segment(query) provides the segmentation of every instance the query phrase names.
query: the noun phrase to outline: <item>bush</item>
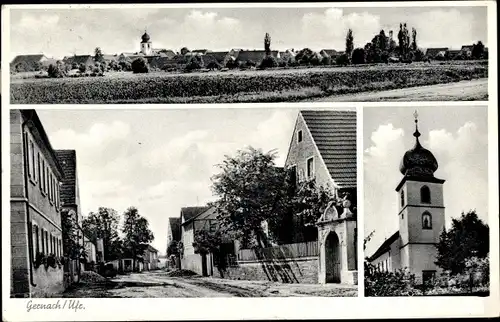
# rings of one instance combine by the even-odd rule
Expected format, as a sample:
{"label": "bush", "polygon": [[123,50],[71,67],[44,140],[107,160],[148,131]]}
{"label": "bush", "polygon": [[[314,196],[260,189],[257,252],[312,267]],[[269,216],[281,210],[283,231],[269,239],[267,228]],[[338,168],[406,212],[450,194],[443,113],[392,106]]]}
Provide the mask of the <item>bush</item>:
{"label": "bush", "polygon": [[55,64],[57,65],[50,64],[47,72],[49,77],[52,78],[61,78],[65,76],[65,71],[62,69],[60,64]]}
{"label": "bush", "polygon": [[327,57],[323,57],[321,61],[321,64],[324,65],[331,65],[332,61],[331,57],[325,56]]}
{"label": "bush", "polygon": [[121,66],[121,70],[126,71],[132,71],[132,64],[130,62],[126,61],[123,61],[119,62],[119,64],[120,68]]}
{"label": "bush", "polygon": [[349,64],[349,59],[347,55],[346,54],[342,54],[336,58],[336,63],[337,65],[346,66]]}
{"label": "bush", "polygon": [[226,64],[226,68],[233,69],[235,69],[239,67],[239,65],[237,61],[232,59],[229,59]]}
{"label": "bush", "polygon": [[245,66],[248,67],[256,67],[257,64],[253,61],[252,60],[248,60],[247,62],[246,60]]}
{"label": "bush", "polygon": [[87,66],[86,65],[82,63],[81,65],[80,63],[79,70],[81,73],[85,73],[87,69]]}
{"label": "bush", "polygon": [[261,62],[259,66],[259,68],[265,69],[266,68],[273,68],[278,67],[278,63],[277,59],[273,56],[269,55],[270,56],[266,56]]}
{"label": "bush", "polygon": [[401,269],[395,272],[384,272],[378,271],[372,264],[366,264],[365,273],[365,296],[415,296],[422,295],[422,292],[416,288],[415,277],[406,270]]}
{"label": "bush", "polygon": [[365,50],[362,48],[355,48],[352,54],[352,63],[355,64],[364,64],[365,62]]}
{"label": "bush", "polygon": [[187,65],[185,66],[185,70],[190,71],[202,69],[204,66],[203,61],[201,57],[196,55],[191,57]]}
{"label": "bush", "polygon": [[149,71],[149,67],[146,59],[139,57],[133,61],[131,65],[131,69],[133,73],[148,73]]}

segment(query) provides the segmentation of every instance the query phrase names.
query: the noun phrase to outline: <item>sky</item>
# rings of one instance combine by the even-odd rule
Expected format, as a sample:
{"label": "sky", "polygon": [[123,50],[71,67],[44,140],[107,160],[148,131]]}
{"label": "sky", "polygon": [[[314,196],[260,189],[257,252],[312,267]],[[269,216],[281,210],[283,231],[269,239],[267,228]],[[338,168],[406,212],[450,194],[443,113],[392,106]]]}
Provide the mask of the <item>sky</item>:
{"label": "sky", "polygon": [[171,8],[67,9],[11,9],[10,14],[10,48],[11,60],[17,55],[43,53],[50,57],[59,58],[75,54],[92,54],[97,46],[106,54],[139,51],[140,38],[146,28],[155,48],[165,48],[178,51],[185,46],[192,49],[228,50],[232,48],[263,49],[263,39],[266,32],[272,37],[271,48],[277,50],[311,48],[315,50],[330,49],[344,50],[346,31],[352,27],[355,47],[362,47],[382,29],[393,30],[396,37],[400,22],[406,22],[410,30],[414,26],[417,31],[417,42],[420,47],[448,47],[458,49],[463,45],[481,41],[487,45],[487,7],[471,7],[339,8],[262,8]]}
{"label": "sky", "polygon": [[[487,106],[459,107],[458,106],[418,107],[419,131],[422,135],[420,141],[423,147],[431,151],[437,159],[439,167],[435,173],[436,178],[445,179],[444,190],[445,220],[447,228],[451,226],[451,218],[457,218],[464,212],[475,209],[480,219],[488,224],[488,151]],[[398,167],[405,152],[413,147],[415,143],[413,133],[415,129],[413,113],[415,109],[408,107],[379,107],[364,109],[363,121],[364,179],[364,231],[366,236],[372,231],[376,231],[367,246],[365,255],[371,256],[384,240],[398,230],[398,196],[395,189],[402,177]]]}
{"label": "sky", "polygon": [[259,108],[202,109],[184,108],[180,109],[150,109],[118,110],[112,109],[37,110],[38,114],[54,149],[76,149],[81,205],[84,216],[101,206],[113,208],[121,214],[130,206],[137,207],[141,215],[147,218],[155,237],[153,244],[161,253],[165,253],[168,217],[180,216],[181,206],[201,206],[214,199],[211,190],[211,176],[219,172],[215,165],[221,163],[226,155],[235,155],[237,150],[250,146],[261,149],[265,152],[277,149],[276,165],[283,166],[299,109]]}

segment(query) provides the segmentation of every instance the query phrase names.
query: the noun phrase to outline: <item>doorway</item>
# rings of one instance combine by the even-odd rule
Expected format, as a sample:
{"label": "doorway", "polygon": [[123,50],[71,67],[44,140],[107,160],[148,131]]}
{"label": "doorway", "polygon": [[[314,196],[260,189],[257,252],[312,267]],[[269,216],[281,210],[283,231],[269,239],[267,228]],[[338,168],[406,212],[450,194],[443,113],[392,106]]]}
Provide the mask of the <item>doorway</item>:
{"label": "doorway", "polygon": [[326,283],[340,283],[341,281],[340,274],[341,276],[341,252],[339,239],[337,235],[334,231],[331,231],[326,239],[325,246],[326,279]]}

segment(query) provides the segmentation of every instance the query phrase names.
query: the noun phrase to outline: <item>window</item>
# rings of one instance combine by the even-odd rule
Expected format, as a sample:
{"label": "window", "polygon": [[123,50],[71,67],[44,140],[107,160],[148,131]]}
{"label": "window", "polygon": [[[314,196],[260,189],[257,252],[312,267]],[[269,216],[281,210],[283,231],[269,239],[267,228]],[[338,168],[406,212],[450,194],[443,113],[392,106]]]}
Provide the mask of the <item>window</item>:
{"label": "window", "polygon": [[401,207],[403,207],[405,203],[405,199],[404,190],[401,190],[400,196],[401,200]]}
{"label": "window", "polygon": [[432,229],[432,218],[430,213],[426,211],[422,215],[422,228],[425,229]]}
{"label": "window", "polygon": [[28,135],[27,134],[28,148],[28,174],[31,179],[34,179],[34,164],[33,160],[34,156],[34,145]]}
{"label": "window", "polygon": [[307,160],[307,178],[309,179],[313,177],[314,175],[314,158],[312,157],[308,159]]}
{"label": "window", "polygon": [[48,254],[50,252],[49,243],[48,231],[45,231],[45,240],[46,250],[46,254]]}
{"label": "window", "polygon": [[45,238],[44,240],[45,236],[44,231],[43,229],[40,230],[41,244],[41,250],[40,252],[45,254]]}
{"label": "window", "polygon": [[33,260],[36,260],[36,256],[38,251],[38,225],[37,227],[36,223],[32,223],[32,238],[33,256]]}
{"label": "window", "polygon": [[431,199],[430,190],[428,186],[422,186],[420,190],[420,195],[422,204],[423,203],[431,203]]}
{"label": "window", "polygon": [[42,168],[41,161],[41,157],[39,152],[38,151],[37,158],[37,171],[38,175],[37,179],[40,184],[40,188],[41,188],[43,183],[42,178],[41,170]]}
{"label": "window", "polygon": [[41,180],[40,185],[42,193],[45,195],[46,190],[45,187],[45,179],[46,175],[45,168],[45,162],[43,158],[41,160]]}
{"label": "window", "polygon": [[436,273],[436,271],[432,270],[425,270],[423,271],[422,272],[422,281],[424,284],[431,283],[434,281]]}
{"label": "window", "polygon": [[49,189],[48,193],[49,195],[49,199],[52,203],[53,199],[53,182],[52,173],[49,173],[49,177],[48,184]]}
{"label": "window", "polygon": [[297,133],[297,139],[298,143],[302,142],[302,130],[299,130]]}

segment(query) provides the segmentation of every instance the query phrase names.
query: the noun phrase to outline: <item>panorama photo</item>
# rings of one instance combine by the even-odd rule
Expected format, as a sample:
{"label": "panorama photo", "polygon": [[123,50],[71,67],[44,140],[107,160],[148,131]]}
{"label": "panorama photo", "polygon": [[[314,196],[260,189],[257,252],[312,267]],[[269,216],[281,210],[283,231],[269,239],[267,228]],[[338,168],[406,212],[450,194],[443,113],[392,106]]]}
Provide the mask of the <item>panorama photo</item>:
{"label": "panorama photo", "polygon": [[10,103],[39,104],[192,103],[278,102],[293,101],[459,101],[488,99],[488,43],[486,6],[428,7],[323,7],[171,8],[134,8],[130,7],[99,9],[76,7],[66,9],[10,9]]}

